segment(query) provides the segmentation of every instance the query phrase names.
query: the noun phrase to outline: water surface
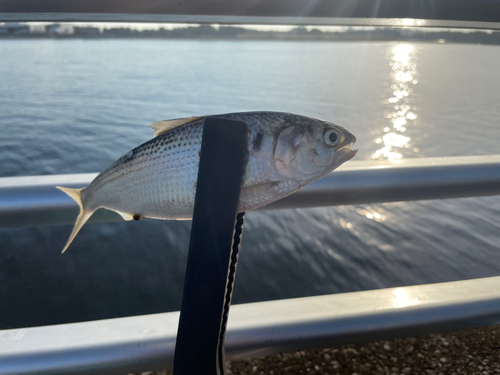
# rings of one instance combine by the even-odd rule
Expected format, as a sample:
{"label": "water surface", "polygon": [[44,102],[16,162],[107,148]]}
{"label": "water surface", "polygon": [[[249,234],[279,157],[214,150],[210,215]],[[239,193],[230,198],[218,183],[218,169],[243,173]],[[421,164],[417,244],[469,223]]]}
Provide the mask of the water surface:
{"label": "water surface", "polygon": [[[10,176],[97,172],[135,146],[153,137],[149,124],[162,119],[240,111],[265,110],[286,111],[325,119],[345,126],[357,136],[358,160],[499,154],[500,48],[495,46],[376,43],[192,41],[146,40],[1,40],[0,51],[0,177]],[[315,295],[500,275],[500,197],[429,201],[304,209],[248,213],[234,297],[235,303]],[[6,229],[0,231],[0,319],[2,327],[25,326],[179,310],[191,222],[142,221],[134,223],[87,224],[65,255],[59,254],[70,232],[71,226]]]}

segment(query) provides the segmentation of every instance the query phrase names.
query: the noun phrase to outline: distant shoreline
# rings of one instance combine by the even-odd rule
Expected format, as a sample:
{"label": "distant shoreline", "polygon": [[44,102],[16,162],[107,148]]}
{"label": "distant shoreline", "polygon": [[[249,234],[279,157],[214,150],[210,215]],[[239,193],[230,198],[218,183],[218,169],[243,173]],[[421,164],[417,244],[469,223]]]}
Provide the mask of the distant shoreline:
{"label": "distant shoreline", "polygon": [[16,40],[147,40],[184,41],[188,40],[195,41],[204,41],[208,42],[213,41],[253,42],[257,41],[266,42],[314,42],[321,43],[325,42],[346,43],[365,43],[390,42],[399,43],[452,44],[467,44],[490,45],[500,45],[500,42],[471,41],[453,40],[432,40],[397,39],[349,39],[345,40],[337,39],[309,39],[287,38],[243,38],[239,39],[217,38],[171,38],[149,37],[93,37],[75,36],[43,37],[37,36],[33,37],[29,36],[7,37],[0,36],[0,41],[7,40],[15,41]]}
{"label": "distant shoreline", "polygon": [[432,31],[417,29],[402,29],[386,28],[371,30],[357,30],[353,29],[342,32],[326,32],[316,29],[308,30],[302,26],[286,32],[250,30],[239,27],[220,27],[216,28],[206,25],[168,30],[163,28],[156,30],[136,30],[125,28],[106,29],[102,30],[90,27],[77,27],[65,28],[58,25],[54,25],[33,33],[26,27],[5,27],[0,30],[0,40],[11,39],[111,39],[156,39],[179,40],[203,40],[220,41],[224,40],[249,41],[305,41],[310,42],[314,41],[341,42],[414,42],[437,43],[456,43],[500,45],[500,32],[473,31],[469,32],[445,31]]}

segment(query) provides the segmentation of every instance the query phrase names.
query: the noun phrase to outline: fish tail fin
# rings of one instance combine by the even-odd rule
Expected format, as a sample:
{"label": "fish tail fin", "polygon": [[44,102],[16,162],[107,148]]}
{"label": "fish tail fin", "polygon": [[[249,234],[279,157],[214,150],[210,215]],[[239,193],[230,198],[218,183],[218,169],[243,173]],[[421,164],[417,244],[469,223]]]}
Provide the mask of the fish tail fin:
{"label": "fish tail fin", "polygon": [[81,197],[81,194],[84,188],[77,189],[73,189],[56,186],[56,188],[62,191],[72,198],[78,204],[80,208],[80,212],[77,218],[72,232],[62,252],[63,254],[72,242],[82,227],[86,222],[92,215],[94,211],[85,210]]}

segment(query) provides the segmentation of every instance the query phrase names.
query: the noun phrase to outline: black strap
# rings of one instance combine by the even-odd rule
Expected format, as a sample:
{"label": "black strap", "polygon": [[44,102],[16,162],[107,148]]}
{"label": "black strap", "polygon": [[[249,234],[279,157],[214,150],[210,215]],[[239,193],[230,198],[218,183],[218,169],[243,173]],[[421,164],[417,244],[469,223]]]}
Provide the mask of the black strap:
{"label": "black strap", "polygon": [[238,213],[235,228],[233,243],[230,264],[227,283],[222,322],[220,332],[218,352],[218,360],[219,374],[225,374],[225,352],[224,348],[225,344],[225,336],[228,318],[234,287],[235,278],[241,243],[244,224],[245,213]]}
{"label": "black strap", "polygon": [[248,126],[245,122],[216,118],[206,118],[204,126],[196,194],[182,305],[174,358],[174,375],[224,375],[224,344],[225,330],[231,299],[242,231],[244,214],[236,215],[247,156]]}

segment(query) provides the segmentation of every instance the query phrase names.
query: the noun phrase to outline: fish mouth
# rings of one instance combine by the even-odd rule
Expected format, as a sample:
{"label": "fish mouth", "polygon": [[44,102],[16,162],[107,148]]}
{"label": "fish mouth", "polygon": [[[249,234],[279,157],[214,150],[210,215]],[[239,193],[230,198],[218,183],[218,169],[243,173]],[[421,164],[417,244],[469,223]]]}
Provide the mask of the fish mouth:
{"label": "fish mouth", "polygon": [[355,136],[351,134],[349,134],[351,138],[349,143],[340,149],[341,154],[340,155],[341,164],[351,159],[357,154],[358,150],[359,149],[351,149],[351,147],[355,144],[356,140]]}
{"label": "fish mouth", "polygon": [[341,149],[343,152],[341,153],[340,158],[341,163],[347,162],[348,161],[354,157],[357,154],[358,150],[356,149],[350,149],[349,147]]}

